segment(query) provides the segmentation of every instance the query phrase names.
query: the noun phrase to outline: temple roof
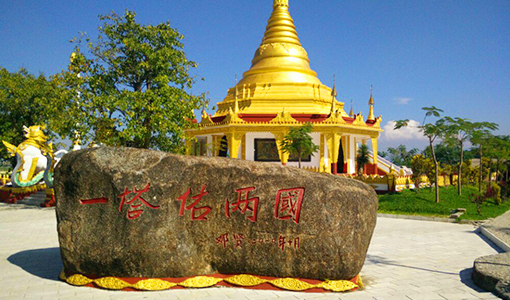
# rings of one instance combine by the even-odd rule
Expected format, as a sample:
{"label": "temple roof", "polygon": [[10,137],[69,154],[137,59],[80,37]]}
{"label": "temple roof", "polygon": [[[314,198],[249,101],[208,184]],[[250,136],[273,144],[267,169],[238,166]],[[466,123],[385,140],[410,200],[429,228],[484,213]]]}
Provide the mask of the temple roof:
{"label": "temple roof", "polygon": [[[291,113],[310,114],[329,114],[334,97],[331,97],[331,89],[321,83],[316,74],[310,67],[308,55],[306,51],[302,46],[298,37],[294,22],[289,12],[289,5],[288,0],[274,0],[272,13],[269,19],[262,42],[255,52],[250,69],[244,73],[243,77],[235,87],[230,88],[224,100],[218,104],[218,109],[214,117],[224,116],[228,114],[230,109],[236,112],[236,102],[240,114],[275,114],[284,110]],[[344,117],[349,117],[343,110],[343,103],[336,101],[336,106]]]}

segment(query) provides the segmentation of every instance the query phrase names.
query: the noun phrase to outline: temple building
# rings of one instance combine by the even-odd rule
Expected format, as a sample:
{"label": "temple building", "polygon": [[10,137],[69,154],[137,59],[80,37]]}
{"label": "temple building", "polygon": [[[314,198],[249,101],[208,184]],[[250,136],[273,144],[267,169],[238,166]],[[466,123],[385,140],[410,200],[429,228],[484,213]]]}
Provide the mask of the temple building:
{"label": "temple building", "polygon": [[[229,89],[224,100],[217,104],[217,110],[212,116],[203,111],[197,128],[186,130],[187,155],[226,156],[255,161],[278,162],[289,165],[297,165],[297,159],[280,149],[280,144],[291,128],[301,126],[306,123],[312,123],[313,127],[312,137],[315,144],[320,146],[320,150],[312,155],[303,159],[302,166],[319,172],[356,174],[356,155],[358,145],[370,141],[373,153],[377,153],[377,140],[381,131],[381,116],[376,118],[374,114],[374,101],[371,93],[369,99],[369,113],[366,119],[361,114],[345,113],[344,103],[338,101],[335,85],[331,88],[323,84],[311,68],[306,50],[302,47],[289,11],[289,0],[274,0],[273,9],[261,44],[256,51],[250,69],[243,74],[243,78],[233,87]],[[376,155],[371,158],[371,163],[365,169],[366,174],[388,173],[378,167],[378,159]]]}

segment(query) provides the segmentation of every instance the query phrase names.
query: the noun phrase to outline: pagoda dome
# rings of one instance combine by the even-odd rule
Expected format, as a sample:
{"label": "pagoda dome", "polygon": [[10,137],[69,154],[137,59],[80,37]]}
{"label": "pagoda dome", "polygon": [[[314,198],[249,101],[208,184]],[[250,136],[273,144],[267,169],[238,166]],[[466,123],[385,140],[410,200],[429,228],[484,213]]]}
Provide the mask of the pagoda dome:
{"label": "pagoda dome", "polygon": [[[250,69],[243,74],[243,78],[233,87],[229,89],[224,100],[218,104],[218,109],[214,117],[220,117],[228,114],[231,108],[235,112],[238,108],[240,114],[275,114],[283,111],[298,114],[327,115],[330,111],[334,97],[331,97],[332,90],[321,83],[316,73],[311,69],[307,52],[302,46],[298,37],[294,22],[289,12],[289,0],[274,0],[273,11],[269,19],[262,42],[255,52]],[[343,103],[336,102],[336,106],[344,116],[348,116],[343,110]]]}

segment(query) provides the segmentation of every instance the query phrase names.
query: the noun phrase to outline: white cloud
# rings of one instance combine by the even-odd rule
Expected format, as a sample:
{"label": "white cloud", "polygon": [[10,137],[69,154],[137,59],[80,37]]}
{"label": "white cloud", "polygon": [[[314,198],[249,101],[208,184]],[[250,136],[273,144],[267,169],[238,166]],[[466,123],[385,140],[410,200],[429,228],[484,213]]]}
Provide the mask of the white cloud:
{"label": "white cloud", "polygon": [[417,121],[413,120],[409,120],[408,126],[395,130],[394,128],[395,124],[395,121],[390,121],[382,128],[384,129],[383,138],[388,141],[395,141],[422,140],[426,141],[426,137],[424,137],[422,131],[421,133],[418,127],[421,124]]}
{"label": "white cloud", "polygon": [[397,98],[393,98],[394,102],[398,105],[406,105],[412,100],[413,100],[412,98],[404,97],[395,97]]}

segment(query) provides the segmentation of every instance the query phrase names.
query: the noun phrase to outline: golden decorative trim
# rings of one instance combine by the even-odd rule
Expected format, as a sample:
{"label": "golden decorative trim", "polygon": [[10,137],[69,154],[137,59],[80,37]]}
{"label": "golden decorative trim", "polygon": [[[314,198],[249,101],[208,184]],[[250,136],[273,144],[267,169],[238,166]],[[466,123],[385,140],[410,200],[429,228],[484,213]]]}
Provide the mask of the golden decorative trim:
{"label": "golden decorative trim", "polygon": [[156,278],[144,279],[132,284],[115,277],[104,277],[96,279],[91,279],[78,273],[67,277],[63,270],[58,278],[72,285],[79,286],[83,286],[89,284],[94,284],[104,289],[119,290],[127,288],[148,291],[157,291],[166,290],[178,286],[189,288],[200,288],[211,287],[223,281],[233,285],[244,287],[253,287],[261,284],[268,283],[275,287],[286,290],[297,291],[302,291],[315,288],[320,288],[334,292],[340,292],[349,291],[363,286],[360,276],[357,276],[356,283],[346,280],[326,280],[316,284],[311,284],[300,279],[292,278],[263,279],[253,275],[243,274],[235,275],[225,278],[218,278],[210,276],[197,276],[186,279],[178,283],[171,282]]}
{"label": "golden decorative trim", "polygon": [[14,194],[22,194],[35,193],[35,192],[47,189],[47,188],[46,184],[42,183],[43,184],[38,184],[26,187],[6,187],[4,186],[0,187],[0,191],[5,191]]}
{"label": "golden decorative trim", "polygon": [[27,181],[31,179],[32,179],[36,169],[39,158],[40,157],[34,157],[32,160],[32,161],[29,172],[27,177]]}
{"label": "golden decorative trim", "polygon": [[238,112],[234,112],[231,107],[230,107],[227,115],[223,121],[222,123],[228,124],[233,123],[246,123],[243,119],[238,116]]}
{"label": "golden decorative trim", "polygon": [[283,111],[276,114],[278,115],[269,122],[271,124],[298,124],[299,122],[292,117],[290,112],[287,112]]}
{"label": "golden decorative trim", "polygon": [[268,282],[268,280],[262,279],[258,277],[251,275],[244,274],[240,275],[235,275],[231,277],[223,279],[225,281],[232,284],[240,286],[249,286],[247,287],[255,286]]}
{"label": "golden decorative trim", "polygon": [[375,119],[375,123],[374,123],[373,127],[377,128],[381,128],[380,127],[382,120],[382,115],[381,115]]}
{"label": "golden decorative trim", "polygon": [[362,115],[361,112],[356,116],[356,117],[352,124],[356,126],[367,126],[367,125],[364,120]]}
{"label": "golden decorative trim", "polygon": [[[217,123],[206,125],[198,129],[185,129],[186,134],[191,135],[200,135],[224,132],[230,128],[234,127],[238,130],[242,130],[248,132],[268,132],[283,127],[302,125],[302,123],[294,120],[288,123],[279,123],[276,119],[279,117],[277,117],[269,122],[245,122],[241,124],[236,124],[232,123],[228,124],[224,121]],[[339,123],[325,123],[325,121],[320,123],[313,123],[314,128],[314,132],[330,133],[334,132],[342,134],[349,134],[366,135],[370,137],[378,137],[380,132],[384,131],[380,128],[368,127],[363,121],[363,125],[354,125],[346,123],[345,124]],[[360,126],[364,126],[364,128],[360,128]]]}

